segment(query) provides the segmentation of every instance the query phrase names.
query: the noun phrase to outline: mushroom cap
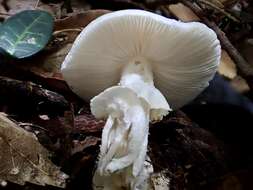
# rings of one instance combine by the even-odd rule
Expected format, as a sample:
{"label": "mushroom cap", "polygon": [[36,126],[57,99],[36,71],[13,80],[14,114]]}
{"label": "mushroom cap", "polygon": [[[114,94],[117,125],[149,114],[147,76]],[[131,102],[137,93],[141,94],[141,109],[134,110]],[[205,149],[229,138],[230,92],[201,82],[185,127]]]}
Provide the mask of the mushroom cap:
{"label": "mushroom cap", "polygon": [[154,86],[159,89],[166,98],[168,102],[173,109],[179,108],[193,99],[205,88],[207,87],[217,69],[219,63],[221,51],[220,44],[215,33],[205,25],[197,22],[185,23],[171,19],[149,12],[141,10],[123,10],[106,14],[96,19],[87,26],[76,39],[69,53],[66,57],[61,68],[63,76],[73,91],[86,101],[88,101],[95,96],[110,86],[117,85],[120,80],[124,66],[137,57],[142,57],[150,63],[154,78]]}

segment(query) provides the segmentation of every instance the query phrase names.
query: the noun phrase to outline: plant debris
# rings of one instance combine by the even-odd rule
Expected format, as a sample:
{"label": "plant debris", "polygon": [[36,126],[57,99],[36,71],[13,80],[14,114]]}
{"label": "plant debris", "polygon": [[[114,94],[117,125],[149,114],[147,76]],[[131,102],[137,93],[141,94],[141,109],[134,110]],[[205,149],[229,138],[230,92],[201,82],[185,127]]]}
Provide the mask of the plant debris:
{"label": "plant debris", "polygon": [[37,140],[36,136],[32,133],[26,131],[10,120],[3,114],[1,112],[0,117],[0,146],[1,154],[0,179],[9,181],[23,185],[28,182],[40,185],[51,185],[59,187],[65,187],[65,181],[68,176],[62,172],[49,159],[50,154]]}
{"label": "plant debris", "polygon": [[5,21],[2,25],[0,29],[0,47],[13,57],[18,58],[23,58],[28,57],[38,52],[45,47],[49,40],[51,36],[53,28],[53,19],[51,15],[46,12],[42,11],[36,11],[28,10],[19,13],[11,17]]}
{"label": "plant debris", "polygon": [[[199,189],[210,190],[253,189],[252,177],[253,173],[253,157],[251,131],[251,127],[253,120],[253,59],[252,55],[253,3],[248,0],[178,0],[174,1],[162,0],[93,0],[86,1],[70,0],[1,0],[0,5],[0,47],[0,101],[0,189],[10,190],[21,189],[31,190],[58,189],[76,190],[91,189],[93,176],[96,166],[104,121],[95,119],[91,113],[88,105],[70,90],[63,78],[60,69],[62,63],[78,34],[93,20],[102,15],[115,10],[130,9],[141,9],[150,11],[185,22],[199,21],[204,23],[215,31],[221,42],[223,48],[220,68],[210,85],[200,96],[180,110],[174,111],[160,122],[149,125],[150,129],[148,153],[154,166],[155,173],[152,179],[155,190],[171,189],[176,190],[186,189],[193,190]],[[22,44],[28,34],[26,30],[19,30],[18,23],[9,24],[10,18],[21,19],[20,14],[27,18],[31,12],[43,16],[43,27],[38,22],[31,32],[38,34],[27,41],[31,44],[38,41],[39,33],[43,33],[45,38],[38,44],[39,48],[30,45],[29,53],[23,52],[22,48],[14,48],[3,39],[19,44],[10,31],[5,32],[7,25],[14,29],[22,39]],[[25,23],[26,27],[35,20],[29,17],[29,23]]]}

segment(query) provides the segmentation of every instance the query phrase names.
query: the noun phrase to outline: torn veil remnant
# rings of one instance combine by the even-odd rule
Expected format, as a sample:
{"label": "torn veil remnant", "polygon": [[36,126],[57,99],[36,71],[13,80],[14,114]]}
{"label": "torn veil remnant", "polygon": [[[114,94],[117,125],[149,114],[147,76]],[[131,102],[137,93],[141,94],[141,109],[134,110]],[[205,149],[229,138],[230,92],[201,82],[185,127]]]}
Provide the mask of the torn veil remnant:
{"label": "torn veil remnant", "polygon": [[152,189],[149,183],[153,168],[147,156],[148,132],[149,122],[161,120],[170,110],[179,108],[193,99],[206,87],[214,75],[220,60],[220,44],[214,32],[206,26],[200,23],[183,23],[141,10],[124,10],[103,15],[89,24],[80,34],[73,45],[62,66],[63,75],[74,92],[87,101],[91,100],[91,112],[97,119],[107,119],[102,135],[102,143],[98,165],[93,180],[93,189],[119,190],[121,189],[140,190]]}

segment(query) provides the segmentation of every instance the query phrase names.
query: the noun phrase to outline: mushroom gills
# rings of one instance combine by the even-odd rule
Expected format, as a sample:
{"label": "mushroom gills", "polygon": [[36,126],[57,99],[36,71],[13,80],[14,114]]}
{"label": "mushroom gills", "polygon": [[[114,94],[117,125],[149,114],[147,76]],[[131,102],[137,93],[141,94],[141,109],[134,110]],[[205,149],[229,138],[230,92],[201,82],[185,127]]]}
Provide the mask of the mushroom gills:
{"label": "mushroom gills", "polygon": [[149,185],[149,179],[153,169],[152,165],[148,161],[147,152],[148,136],[149,122],[154,121],[161,120],[171,109],[165,98],[158,89],[155,88],[153,80],[152,68],[148,62],[142,58],[137,58],[130,62],[123,68],[121,78],[118,85],[109,88],[93,98],[91,101],[91,110],[93,115],[99,119],[107,119],[107,120],[102,133],[102,143],[100,149],[100,154],[97,169],[93,179],[94,189],[112,189],[119,190],[123,188],[131,190],[148,190],[152,188]]}

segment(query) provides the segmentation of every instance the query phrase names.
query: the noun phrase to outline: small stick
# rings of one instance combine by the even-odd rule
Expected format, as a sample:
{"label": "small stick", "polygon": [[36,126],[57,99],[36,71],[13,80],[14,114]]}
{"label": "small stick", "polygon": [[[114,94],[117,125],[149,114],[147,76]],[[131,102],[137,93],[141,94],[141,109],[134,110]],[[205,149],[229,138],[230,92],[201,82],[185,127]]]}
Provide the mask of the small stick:
{"label": "small stick", "polygon": [[41,0],[37,0],[37,1],[34,8],[37,9],[39,5],[40,1]]}

